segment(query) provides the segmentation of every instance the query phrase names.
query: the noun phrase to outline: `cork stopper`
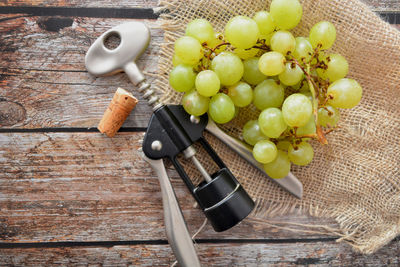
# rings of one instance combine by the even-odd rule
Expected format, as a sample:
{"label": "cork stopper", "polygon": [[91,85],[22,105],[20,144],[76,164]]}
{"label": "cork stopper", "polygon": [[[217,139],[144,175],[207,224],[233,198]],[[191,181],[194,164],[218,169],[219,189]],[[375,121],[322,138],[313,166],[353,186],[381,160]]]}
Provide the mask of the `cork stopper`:
{"label": "cork stopper", "polygon": [[105,133],[109,137],[113,137],[117,132],[123,124],[126,119],[138,102],[138,101],[132,94],[121,88],[118,88],[113,97],[113,98],[103,116],[98,126],[98,128],[101,133]]}

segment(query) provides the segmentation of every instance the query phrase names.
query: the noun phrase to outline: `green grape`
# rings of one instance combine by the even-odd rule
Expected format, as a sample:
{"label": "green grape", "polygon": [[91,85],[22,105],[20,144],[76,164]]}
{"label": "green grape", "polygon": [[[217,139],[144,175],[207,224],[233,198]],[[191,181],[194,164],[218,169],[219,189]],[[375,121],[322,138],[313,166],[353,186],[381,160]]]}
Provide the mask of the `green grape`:
{"label": "green grape", "polygon": [[309,91],[308,92],[304,92],[300,93],[307,97],[310,101],[312,103],[313,102],[313,98],[311,92]]}
{"label": "green grape", "polygon": [[283,86],[279,84],[275,81],[271,79],[269,79],[260,83],[254,90],[254,96],[253,103],[256,108],[260,110],[263,110],[267,108],[274,107],[279,107],[282,105],[284,98],[284,90]]}
{"label": "green grape", "polygon": [[296,40],[296,45],[295,49],[293,53],[294,58],[300,62],[302,62],[302,58],[304,58],[306,61],[307,62],[310,60],[313,53],[313,49],[311,44],[307,38],[303,37],[297,37]]}
{"label": "green grape", "polygon": [[220,88],[220,81],[216,73],[210,70],[205,70],[198,73],[198,74],[195,81],[195,85],[197,90],[199,94],[206,97],[210,97],[217,94]]}
{"label": "green grape", "polygon": [[279,76],[279,80],[285,85],[289,86],[293,86],[299,83],[304,78],[304,74],[302,70],[297,64],[287,63],[286,62],[285,69]]}
{"label": "green grape", "polygon": [[232,100],[235,106],[238,107],[245,107],[252,103],[253,97],[253,91],[250,85],[246,83],[242,82],[240,82],[228,88],[228,95]]}
{"label": "green grape", "polygon": [[210,99],[207,97],[202,96],[198,94],[196,90],[192,90],[192,91],[185,93],[184,97],[182,99],[182,106],[184,107],[185,111],[191,115],[197,116],[201,116],[202,115],[208,111]]}
{"label": "green grape", "polygon": [[194,38],[198,40],[201,44],[205,42],[208,44],[215,38],[214,35],[214,31],[212,25],[207,20],[203,19],[196,19],[187,24],[186,28],[186,32],[185,34]]}
{"label": "green grape", "polygon": [[192,37],[188,36],[186,36],[179,38],[175,43],[175,54],[186,64],[190,65],[194,65],[198,63],[203,56],[203,50],[201,45],[199,41],[196,39]]}
{"label": "green grape", "polygon": [[234,53],[240,57],[240,58],[245,60],[246,59],[256,56],[259,51],[260,50],[256,48],[246,49],[240,49],[238,48],[234,50]]}
{"label": "green grape", "polygon": [[243,130],[243,138],[245,141],[247,143],[252,146],[253,146],[259,141],[267,139],[267,137],[262,133],[257,120],[250,120],[244,125]]}
{"label": "green grape", "polygon": [[272,17],[269,12],[265,11],[259,11],[254,15],[253,19],[257,24],[261,35],[267,35],[271,33],[275,30],[276,27]]}
{"label": "green grape", "polygon": [[335,127],[339,121],[340,119],[340,114],[339,110],[331,106],[327,106],[324,108],[320,108],[318,111],[318,119],[321,126],[326,127],[330,126],[331,127]]}
{"label": "green grape", "polygon": [[261,130],[263,134],[270,138],[278,138],[287,128],[287,126],[283,118],[281,110],[277,108],[268,108],[261,112],[259,116],[258,122]]}
{"label": "green grape", "polygon": [[318,76],[325,80],[329,79],[330,83],[343,78],[348,74],[349,70],[349,65],[346,59],[342,56],[338,54],[332,54],[323,59],[328,68],[326,69],[327,70],[318,68],[317,71]]}
{"label": "green grape", "polygon": [[217,73],[218,76],[222,85],[228,86],[236,84],[243,76],[244,69],[243,64],[240,58],[236,55],[230,52],[222,52],[213,59],[211,65],[212,70]]}
{"label": "green grape", "polygon": [[302,7],[298,0],[273,0],[270,6],[270,12],[276,25],[280,29],[285,30],[289,30],[295,28],[299,23],[301,19],[302,15]]}
{"label": "green grape", "polygon": [[362,96],[362,88],[357,81],[352,79],[345,78],[338,80],[333,83],[328,87],[327,94],[334,98],[327,102],[332,106],[338,108],[349,109],[354,107],[359,104]]}
{"label": "green grape", "polygon": [[274,76],[278,75],[284,71],[285,67],[285,58],[281,53],[272,51],[273,52],[268,52],[262,55],[260,59],[259,60],[259,70],[265,75],[270,76]]}
{"label": "green grape", "polygon": [[313,48],[316,48],[318,45],[322,45],[321,49],[326,50],[324,49],[328,49],[332,47],[336,39],[336,31],[335,27],[331,22],[325,21],[321,21],[313,26],[310,32],[309,38]]}
{"label": "green grape", "polygon": [[316,132],[316,126],[314,116],[310,116],[310,118],[307,123],[303,126],[299,127],[296,132],[298,136],[301,136],[315,134]]}
{"label": "green grape", "polygon": [[288,141],[279,141],[276,146],[278,150],[286,151],[287,152],[291,143]]}
{"label": "green grape", "polygon": [[184,64],[182,60],[175,54],[174,54],[172,59],[172,63],[174,67],[179,66],[177,65],[182,65]]}
{"label": "green grape", "polygon": [[291,162],[297,165],[301,166],[305,166],[309,164],[310,164],[313,159],[314,155],[314,151],[312,147],[309,143],[305,142],[303,142],[299,144],[294,146],[293,145],[289,145],[288,156]]}
{"label": "green grape", "polygon": [[271,178],[276,179],[280,179],[285,177],[289,174],[291,166],[291,164],[288,156],[286,152],[279,150],[278,151],[277,156],[274,161],[271,162],[264,165],[264,169],[268,176],[269,175]]}
{"label": "green grape", "polygon": [[313,110],[311,101],[303,94],[296,93],[289,96],[284,102],[282,107],[282,111],[283,117],[287,125],[291,127],[299,127],[303,126],[308,122]]}
{"label": "green grape", "polygon": [[225,27],[225,35],[228,42],[232,45],[237,48],[245,49],[253,47],[257,42],[259,34],[259,30],[256,22],[250,18],[245,16],[236,16],[229,20]]}
{"label": "green grape", "polygon": [[244,81],[252,85],[256,85],[260,83],[265,80],[267,76],[260,72],[259,68],[258,67],[259,58],[248,58],[250,59],[246,59],[243,63],[244,69],[243,77]]}
{"label": "green grape", "polygon": [[211,100],[209,104],[209,114],[212,120],[216,122],[216,123],[223,124],[228,122],[234,118],[235,112],[235,107],[233,101],[227,95],[222,93],[217,94],[211,98]]}
{"label": "green grape", "polygon": [[292,52],[295,50],[296,46],[296,40],[292,34],[290,32],[286,31],[276,31],[271,38],[270,42],[272,50],[281,53],[282,55],[286,55],[289,53],[287,52]]}
{"label": "green grape", "polygon": [[187,65],[179,65],[175,67],[174,67],[170,73],[169,76],[169,82],[172,88],[178,92],[186,92],[192,89],[193,89],[195,83],[196,75],[194,72],[192,67]]}
{"label": "green grape", "polygon": [[269,163],[276,159],[278,152],[276,145],[272,142],[268,140],[263,140],[256,143],[253,149],[253,155],[255,159],[259,162],[263,164]]}

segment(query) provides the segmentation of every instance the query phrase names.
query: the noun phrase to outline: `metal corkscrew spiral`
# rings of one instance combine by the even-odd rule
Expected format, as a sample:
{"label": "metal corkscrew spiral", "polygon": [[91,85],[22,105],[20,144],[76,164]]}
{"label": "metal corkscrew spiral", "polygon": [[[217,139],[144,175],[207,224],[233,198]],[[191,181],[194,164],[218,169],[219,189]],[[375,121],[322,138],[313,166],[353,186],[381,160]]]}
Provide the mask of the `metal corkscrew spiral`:
{"label": "metal corkscrew spiral", "polygon": [[151,88],[151,86],[148,82],[147,84],[147,80],[145,79],[138,84],[138,90],[142,95],[145,100],[147,100],[148,104],[155,110],[159,108],[163,105],[160,101],[160,98],[155,94],[155,90]]}

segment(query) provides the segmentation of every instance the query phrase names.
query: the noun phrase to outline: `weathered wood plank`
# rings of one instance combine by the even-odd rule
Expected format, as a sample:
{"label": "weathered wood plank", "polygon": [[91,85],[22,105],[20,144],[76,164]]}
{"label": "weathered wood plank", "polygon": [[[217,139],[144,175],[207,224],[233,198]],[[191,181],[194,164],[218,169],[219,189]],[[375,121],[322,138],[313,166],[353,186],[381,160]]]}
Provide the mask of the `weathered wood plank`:
{"label": "weathered wood plank", "polygon": [[[121,0],[114,1],[108,0],[93,1],[87,0],[72,0],[68,1],[60,0],[31,0],[27,1],[21,0],[8,0],[0,2],[0,6],[32,6],[55,7],[100,7],[123,8],[152,8],[157,7],[158,0],[135,0],[137,1]],[[368,5],[375,11],[381,11],[385,12],[396,11],[400,11],[400,2],[397,0],[360,0]]]}
{"label": "weathered wood plank", "polygon": [[[400,262],[400,241],[392,243],[373,255],[364,256],[353,252],[348,248],[334,242],[296,243],[237,244],[233,243],[209,244],[197,244],[197,250],[202,266],[332,266],[398,266]],[[58,266],[62,265],[85,266],[99,265],[104,266],[170,266],[175,260],[169,245],[133,245],[131,246],[95,247],[35,248],[0,249],[0,260],[4,265],[21,266]]]}
{"label": "weathered wood plank", "polygon": [[[48,16],[55,17],[83,17],[106,18],[116,18],[120,19],[124,18],[129,19],[157,19],[159,16],[155,9],[149,8],[125,8],[103,7],[81,7],[67,6],[69,7],[61,6],[0,6],[0,14],[25,14],[25,16],[40,16],[44,17]],[[5,20],[2,17],[1,20]]]}
{"label": "weathered wood plank", "polygon": [[396,12],[400,11],[400,2],[397,0],[360,0],[369,6],[371,7],[371,9],[377,12]]}
{"label": "weathered wood plank", "polygon": [[[126,133],[113,140],[107,139],[95,133],[87,134],[34,134],[22,133],[18,134],[0,134],[0,239],[4,242],[79,241],[126,240],[165,240],[162,217],[161,199],[157,180],[148,167],[136,154],[130,154],[138,148],[139,133]],[[87,48],[96,37],[109,27],[127,20],[91,19],[84,18],[74,19],[64,18],[59,25],[68,25],[64,27],[51,27],[51,19],[34,17],[20,19],[26,26],[18,26],[10,20],[0,23],[0,31],[4,37],[0,42],[1,58],[0,85],[8,90],[6,95],[0,94],[0,110],[8,112],[0,114],[0,124],[4,127],[26,128],[45,127],[94,127],[115,91],[115,84],[130,88],[128,80],[122,74],[115,77],[94,79],[85,73],[82,62]],[[331,265],[399,265],[399,241],[386,247],[373,256],[360,256],[351,252],[348,246],[331,242],[275,244],[201,244],[199,249],[200,255],[207,255],[205,265],[306,265],[310,264]],[[53,266],[62,264],[147,265],[168,265],[174,260],[170,249],[167,245],[139,246],[56,248],[24,249],[0,249],[0,261],[6,265]],[[209,225],[198,237],[202,239],[237,238],[272,239],[320,238],[320,234],[306,234],[287,232],[246,222],[223,234],[214,233]],[[192,207],[193,201],[174,171],[169,170],[191,231],[197,230],[203,219],[201,212]],[[145,127],[151,110],[142,102],[125,126]],[[275,221],[317,224],[322,221],[295,215],[274,219]],[[140,64],[151,74],[155,73],[156,64],[153,56],[149,62],[142,58]],[[391,11],[384,3],[397,1],[373,1],[383,11]],[[84,103],[92,106],[86,109],[71,94],[79,94]],[[16,56],[27,56],[19,61],[8,58],[14,51]],[[53,5],[50,1],[37,1],[31,5]],[[120,2],[104,1],[99,3],[113,7]],[[133,7],[141,1],[126,1],[127,7]],[[76,6],[81,3],[91,6],[91,2],[76,1]],[[19,37],[20,43],[14,46],[15,36]],[[74,1],[55,3],[65,6]],[[29,34],[19,31],[31,27]],[[74,47],[76,39],[83,46]],[[11,30],[7,36],[1,29]],[[56,53],[50,53],[55,47],[59,47]],[[157,24],[151,31],[159,31]],[[19,2],[24,5],[28,2]]]}
{"label": "weathered wood plank", "polygon": [[101,7],[124,8],[152,8],[157,6],[158,0],[137,0],[133,1],[127,0],[117,0],[119,1],[105,0],[94,1],[86,0],[67,0],[69,1],[61,0],[31,0],[27,1],[23,0],[5,0],[0,3],[0,6],[30,6],[53,7]]}
{"label": "weathered wood plank", "polygon": [[[129,81],[125,74],[118,74],[111,77],[105,77],[95,78],[86,72],[84,64],[85,53],[95,39],[105,31],[112,27],[130,20],[112,19],[95,19],[83,18],[67,19],[63,28],[47,30],[45,25],[52,25],[48,18],[34,17],[23,17],[0,23],[0,30],[2,37],[0,44],[0,82],[2,87],[0,98],[3,107],[0,113],[0,127],[36,128],[45,127],[95,127],[103,114],[117,87],[121,87],[132,91],[140,99],[140,94],[136,92],[134,87]],[[152,38],[151,44],[144,54],[138,61],[139,68],[145,71],[150,83],[157,71],[159,45],[162,41],[162,32],[157,21],[147,19],[146,23],[151,28]],[[151,110],[145,101],[140,101],[135,110],[128,119],[125,125],[132,127],[145,127],[151,114]],[[22,115],[17,118],[10,118],[3,114],[7,109],[7,104],[11,106],[20,105]]]}
{"label": "weathered wood plank", "polygon": [[[137,240],[154,240],[165,239],[160,189],[157,179],[151,169],[139,156],[138,150],[143,133],[122,133],[111,139],[97,133],[1,133],[0,138],[0,239],[4,242],[88,241]],[[274,229],[266,225],[244,221],[241,225],[223,233],[215,233],[208,224],[198,237],[211,239],[226,238],[271,239],[312,238],[327,237],[319,234],[299,233]],[[195,202],[188,192],[182,181],[172,168],[167,168],[191,232],[195,232],[203,222],[204,217],[201,211],[193,206]],[[328,224],[335,226],[334,222],[326,220],[316,220],[307,216],[292,215],[272,219],[279,222],[291,222],[313,224]]]}

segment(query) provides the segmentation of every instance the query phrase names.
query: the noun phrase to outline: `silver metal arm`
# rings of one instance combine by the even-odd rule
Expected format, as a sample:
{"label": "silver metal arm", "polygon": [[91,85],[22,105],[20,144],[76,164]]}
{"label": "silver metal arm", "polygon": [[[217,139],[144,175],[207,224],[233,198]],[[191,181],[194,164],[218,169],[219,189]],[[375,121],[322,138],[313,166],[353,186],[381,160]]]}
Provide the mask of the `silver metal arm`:
{"label": "silver metal arm", "polygon": [[218,127],[215,122],[209,119],[206,129],[208,131],[233,150],[237,153],[249,163],[275,182],[277,183],[289,192],[298,198],[302,199],[303,188],[302,184],[291,172],[285,178],[279,179],[273,179],[268,176],[265,172],[262,164],[256,161],[253,156],[251,147],[243,142],[234,138],[227,134]]}
{"label": "silver metal arm", "polygon": [[161,188],[164,212],[164,222],[169,243],[175,255],[180,266],[189,267],[199,267],[201,266],[195,250],[193,242],[188,230],[181,211],[171,184],[166,172],[162,159],[158,160],[154,160],[150,159],[143,154],[142,156],[144,160],[150,164],[158,176]]}

